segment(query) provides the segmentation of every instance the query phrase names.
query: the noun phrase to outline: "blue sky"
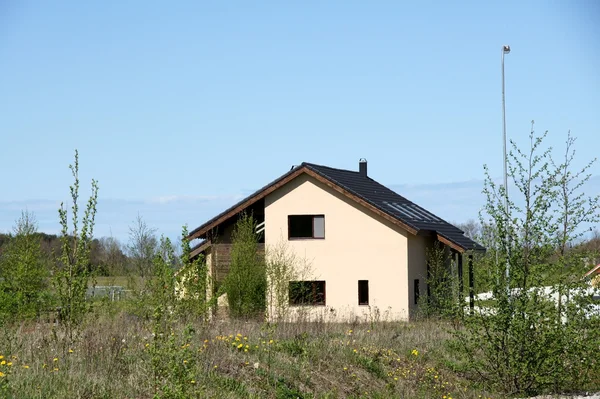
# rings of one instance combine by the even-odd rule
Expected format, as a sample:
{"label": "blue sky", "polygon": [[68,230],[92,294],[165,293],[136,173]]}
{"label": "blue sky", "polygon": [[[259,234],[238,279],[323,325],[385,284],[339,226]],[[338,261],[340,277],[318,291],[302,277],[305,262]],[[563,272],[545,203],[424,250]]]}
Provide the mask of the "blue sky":
{"label": "blue sky", "polygon": [[[368,158],[370,175],[447,219],[461,221],[477,215],[484,164],[488,164],[494,177],[502,174],[500,54],[503,43],[513,48],[506,60],[507,136],[524,144],[533,118],[539,131],[549,130],[548,144],[560,148],[569,129],[577,138],[577,163],[582,165],[597,155],[600,133],[600,3],[591,0],[510,2],[384,2],[344,1],[262,2],[138,1],[78,2],[74,1],[42,2],[9,0],[0,3],[0,159],[4,168],[0,193],[0,231],[8,231],[24,206],[37,213],[42,231],[58,232],[57,205],[67,199],[74,148],[79,150],[83,194],[87,194],[91,177],[99,179],[100,195],[96,233],[127,239],[127,227],[139,213],[166,235],[175,236],[184,222],[193,227],[303,161],[356,170],[359,157]],[[600,194],[600,185],[593,185],[590,194]],[[600,166],[595,165],[590,172],[600,176]],[[465,185],[473,190],[463,198]]]}

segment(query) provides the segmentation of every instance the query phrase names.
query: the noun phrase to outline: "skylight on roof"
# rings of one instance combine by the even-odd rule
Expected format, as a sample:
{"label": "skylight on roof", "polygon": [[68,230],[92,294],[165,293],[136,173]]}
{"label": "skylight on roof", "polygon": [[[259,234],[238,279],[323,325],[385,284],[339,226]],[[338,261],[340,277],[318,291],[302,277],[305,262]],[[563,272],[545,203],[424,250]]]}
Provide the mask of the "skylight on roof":
{"label": "skylight on roof", "polygon": [[391,202],[384,201],[383,203],[395,211],[410,219],[435,223],[439,223],[443,221],[437,217],[429,212],[413,204],[402,204]]}

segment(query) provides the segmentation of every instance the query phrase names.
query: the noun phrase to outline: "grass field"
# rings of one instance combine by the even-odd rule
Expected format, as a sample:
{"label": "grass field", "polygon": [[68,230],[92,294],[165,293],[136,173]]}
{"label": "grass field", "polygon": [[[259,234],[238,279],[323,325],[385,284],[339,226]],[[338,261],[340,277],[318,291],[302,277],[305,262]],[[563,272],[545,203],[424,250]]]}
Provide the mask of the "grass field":
{"label": "grass field", "polygon": [[197,322],[187,326],[176,324],[173,336],[167,337],[160,348],[155,345],[150,323],[129,312],[114,310],[112,315],[105,309],[97,309],[72,345],[61,339],[60,330],[48,324],[32,323],[3,328],[0,334],[0,354],[6,363],[0,365],[0,396],[19,398],[148,398],[156,397],[173,398],[478,398],[501,397],[477,387],[472,381],[453,371],[446,344],[448,337],[445,324],[433,322],[363,324],[358,325],[317,323],[305,324],[286,324],[271,328],[260,322],[215,321],[209,324]]}

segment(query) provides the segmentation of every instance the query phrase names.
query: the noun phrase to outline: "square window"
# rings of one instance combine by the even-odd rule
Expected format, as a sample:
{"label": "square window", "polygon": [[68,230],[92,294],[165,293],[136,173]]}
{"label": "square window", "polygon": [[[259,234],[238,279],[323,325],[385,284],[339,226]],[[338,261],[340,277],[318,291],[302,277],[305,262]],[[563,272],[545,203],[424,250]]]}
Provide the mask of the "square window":
{"label": "square window", "polygon": [[325,224],[324,215],[288,215],[288,239],[325,239]]}

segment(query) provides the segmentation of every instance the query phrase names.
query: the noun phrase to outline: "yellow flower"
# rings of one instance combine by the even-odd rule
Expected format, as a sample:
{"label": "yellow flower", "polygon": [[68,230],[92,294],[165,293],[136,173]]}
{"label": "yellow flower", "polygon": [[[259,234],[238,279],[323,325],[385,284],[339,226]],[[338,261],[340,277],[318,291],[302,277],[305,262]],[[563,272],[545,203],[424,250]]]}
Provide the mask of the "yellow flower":
{"label": "yellow flower", "polygon": [[6,363],[5,359],[4,361],[3,359],[0,363],[0,365],[5,365]]}
{"label": "yellow flower", "polygon": [[4,358],[4,356],[0,355],[0,360]]}
{"label": "yellow flower", "polygon": [[73,349],[69,349],[68,351],[69,353],[73,353],[74,352]]}
{"label": "yellow flower", "polygon": [[187,360],[183,360],[183,363],[186,364],[189,362]]}
{"label": "yellow flower", "polygon": [[58,360],[58,358],[56,357],[52,360],[55,362],[59,361]]}
{"label": "yellow flower", "polygon": [[31,367],[28,365],[23,365],[22,367],[26,369],[29,369]]}
{"label": "yellow flower", "polygon": [[0,377],[4,377],[6,375],[4,373],[0,371]]}
{"label": "yellow flower", "polygon": [[411,352],[412,355],[417,356],[418,356],[419,353],[417,349],[413,349]]}
{"label": "yellow flower", "polygon": [[59,369],[58,368],[54,368],[54,371],[58,371]]}
{"label": "yellow flower", "polygon": [[196,383],[195,380],[191,380],[190,382],[191,384],[195,384]]}
{"label": "yellow flower", "polygon": [[13,363],[12,362],[8,362],[7,365],[8,367],[9,365],[9,367],[13,365]]}

